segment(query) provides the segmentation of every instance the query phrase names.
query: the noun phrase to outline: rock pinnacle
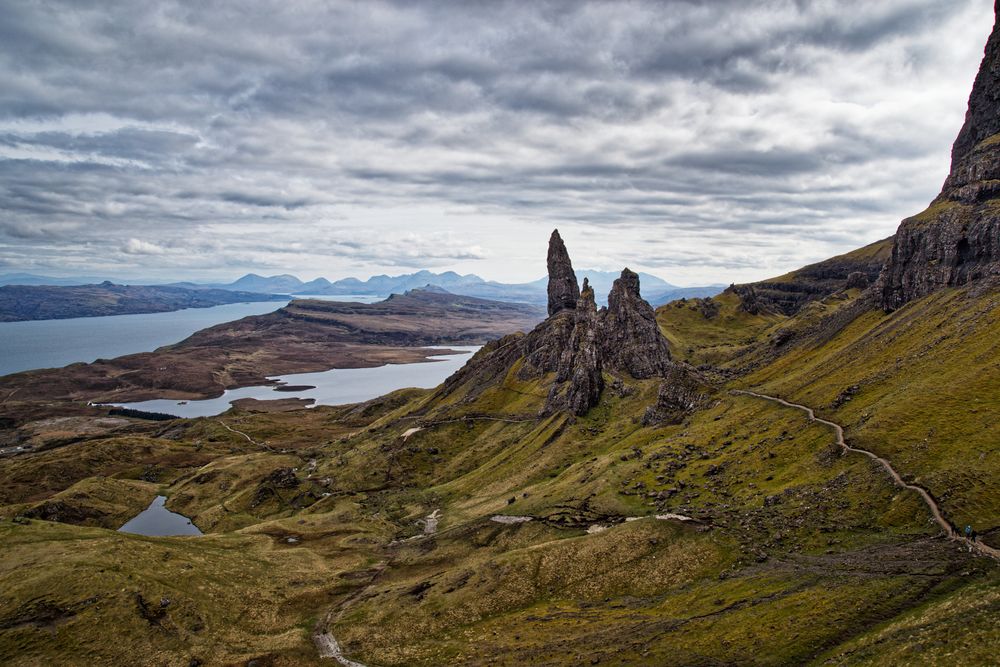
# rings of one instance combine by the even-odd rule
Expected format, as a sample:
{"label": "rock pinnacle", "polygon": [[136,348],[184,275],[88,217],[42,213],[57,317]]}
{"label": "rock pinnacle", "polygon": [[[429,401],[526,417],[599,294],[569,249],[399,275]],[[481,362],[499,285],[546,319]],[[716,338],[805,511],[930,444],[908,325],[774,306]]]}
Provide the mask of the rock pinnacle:
{"label": "rock pinnacle", "polygon": [[557,230],[554,230],[550,238],[547,260],[548,272],[548,315],[551,316],[563,310],[575,310],[580,291],[568,252]]}

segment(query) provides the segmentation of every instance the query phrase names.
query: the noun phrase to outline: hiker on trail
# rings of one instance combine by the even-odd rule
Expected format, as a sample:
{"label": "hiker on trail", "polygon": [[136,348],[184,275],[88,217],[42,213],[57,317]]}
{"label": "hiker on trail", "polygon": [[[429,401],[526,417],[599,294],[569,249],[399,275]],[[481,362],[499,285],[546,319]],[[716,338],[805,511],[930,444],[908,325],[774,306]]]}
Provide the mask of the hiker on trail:
{"label": "hiker on trail", "polygon": [[967,525],[964,530],[965,536],[966,538],[971,539],[972,533],[972,529],[971,525]]}

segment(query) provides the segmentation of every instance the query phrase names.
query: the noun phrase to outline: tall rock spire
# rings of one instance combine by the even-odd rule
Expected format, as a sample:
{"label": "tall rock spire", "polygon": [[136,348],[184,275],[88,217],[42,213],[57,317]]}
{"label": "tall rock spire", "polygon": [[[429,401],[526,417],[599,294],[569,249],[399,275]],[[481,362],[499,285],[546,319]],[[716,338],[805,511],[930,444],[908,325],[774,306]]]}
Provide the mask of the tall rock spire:
{"label": "tall rock spire", "polygon": [[598,310],[593,289],[586,278],[581,292],[576,292],[576,280],[568,254],[558,232],[553,232],[548,252],[549,278],[549,317],[527,334],[513,334],[487,345],[464,367],[444,383],[444,392],[452,392],[463,386],[467,387],[463,401],[467,401],[507,378],[512,371],[519,380],[540,380],[551,384],[540,414],[563,412],[581,416],[600,403],[607,376],[611,377],[617,391],[626,391],[627,378],[642,380],[659,377],[663,383],[655,408],[650,411],[647,423],[674,423],[690,411],[704,392],[704,383],[686,366],[672,361],[667,341],[659,330],[653,309],[640,295],[639,275],[625,268],[608,297],[609,308]]}
{"label": "tall rock spire", "polygon": [[557,230],[554,230],[550,238],[547,258],[548,276],[548,315],[551,316],[563,310],[575,310],[580,291],[568,252]]}

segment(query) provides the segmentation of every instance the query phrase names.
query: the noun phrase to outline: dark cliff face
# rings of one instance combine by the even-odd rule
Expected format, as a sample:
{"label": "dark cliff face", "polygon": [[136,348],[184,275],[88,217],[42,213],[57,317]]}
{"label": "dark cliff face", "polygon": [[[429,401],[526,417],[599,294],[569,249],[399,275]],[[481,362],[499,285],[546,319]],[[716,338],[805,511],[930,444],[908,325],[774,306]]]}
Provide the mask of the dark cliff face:
{"label": "dark cliff face", "polygon": [[573,329],[561,353],[556,372],[556,382],[550,390],[546,407],[546,411],[566,410],[578,415],[584,414],[599,401],[604,385],[599,341],[601,334],[594,292],[585,278],[583,287],[575,313]]}
{"label": "dark cliff face", "polygon": [[548,315],[552,316],[563,310],[572,310],[576,308],[580,290],[567,250],[557,230],[554,230],[550,238],[547,261],[549,279],[548,286]]}
{"label": "dark cliff face", "polygon": [[608,298],[608,307],[601,315],[601,343],[602,355],[608,368],[627,373],[635,378],[640,379],[663,375],[671,366],[668,343],[659,330],[652,307],[640,296],[639,276],[626,268],[615,282]]}
{"label": "dark cliff face", "polygon": [[877,301],[884,310],[891,311],[943,287],[962,285],[975,280],[1000,276],[1000,33],[995,25],[986,47],[984,59],[971,94],[965,123],[953,147],[951,171],[939,196],[926,211],[903,221],[897,232],[891,256],[874,288]]}
{"label": "dark cliff face", "polygon": [[[995,25],[994,30],[987,42],[984,57],[970,96],[965,122],[953,146],[952,155],[952,167],[953,171],[974,149],[982,141],[1000,133],[1000,75],[1000,36]],[[1000,0],[995,1],[995,12],[1000,14]]]}

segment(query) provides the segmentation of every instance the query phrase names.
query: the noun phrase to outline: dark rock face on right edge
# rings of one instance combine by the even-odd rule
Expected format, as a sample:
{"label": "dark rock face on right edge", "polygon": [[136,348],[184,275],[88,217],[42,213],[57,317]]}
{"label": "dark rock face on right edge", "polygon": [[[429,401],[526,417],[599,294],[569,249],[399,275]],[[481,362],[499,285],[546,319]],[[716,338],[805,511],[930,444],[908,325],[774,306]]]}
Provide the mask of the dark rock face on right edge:
{"label": "dark rock face on right edge", "polygon": [[897,232],[891,255],[875,287],[875,298],[884,310],[891,311],[941,288],[961,285],[977,280],[1000,277],[1000,33],[996,24],[986,47],[985,55],[971,94],[965,123],[953,147],[951,171],[940,194],[926,211],[903,221]]}
{"label": "dark rock face on right edge", "polygon": [[[978,144],[1000,132],[1000,70],[1000,38],[996,24],[985,48],[984,57],[969,99],[965,122],[953,146],[952,155],[953,168],[971,153]],[[1000,14],[1000,0],[995,0],[995,13]]]}

